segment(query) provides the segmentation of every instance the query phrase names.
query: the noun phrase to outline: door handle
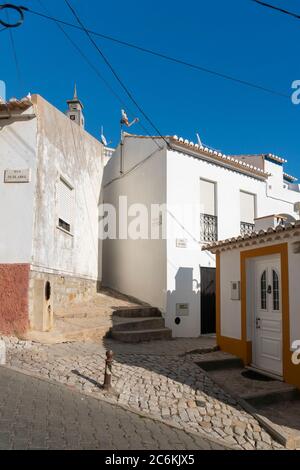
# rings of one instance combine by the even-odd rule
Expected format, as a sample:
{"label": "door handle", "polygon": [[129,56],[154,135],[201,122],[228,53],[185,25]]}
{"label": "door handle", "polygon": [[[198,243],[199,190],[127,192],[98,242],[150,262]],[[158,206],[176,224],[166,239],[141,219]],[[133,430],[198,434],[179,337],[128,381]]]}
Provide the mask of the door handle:
{"label": "door handle", "polygon": [[272,293],[272,287],[270,284],[267,289],[267,293],[270,294]]}
{"label": "door handle", "polygon": [[261,327],[261,319],[260,318],[256,318],[256,329],[260,329]]}

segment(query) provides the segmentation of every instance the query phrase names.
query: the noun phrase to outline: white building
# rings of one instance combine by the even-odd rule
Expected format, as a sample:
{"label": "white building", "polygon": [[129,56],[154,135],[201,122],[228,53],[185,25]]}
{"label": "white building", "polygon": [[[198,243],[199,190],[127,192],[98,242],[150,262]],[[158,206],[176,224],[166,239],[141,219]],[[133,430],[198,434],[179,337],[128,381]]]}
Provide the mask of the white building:
{"label": "white building", "polygon": [[54,309],[69,302],[89,297],[96,291],[97,285],[101,280],[101,243],[98,239],[98,213],[105,156],[103,145],[84,130],[83,107],[76,94],[68,103],[67,116],[37,95],[18,100],[0,103],[0,194],[1,220],[0,243],[0,331],[6,333],[20,333],[30,328],[45,331],[51,328]]}
{"label": "white building", "polygon": [[[123,145],[119,146],[104,170],[103,190],[104,202],[111,204],[117,209],[119,217],[124,218],[127,209],[119,206],[119,196],[127,196],[120,204],[128,204],[129,223],[139,214],[134,204],[144,204],[150,212],[152,203],[162,205],[161,213],[149,220],[149,232],[158,225],[166,226],[166,239],[150,239],[143,234],[140,239],[126,239],[123,233],[117,233],[117,238],[104,240],[103,283],[123,293],[135,297],[160,309],[165,316],[166,326],[172,329],[174,337],[196,337],[202,334],[215,331],[215,257],[211,253],[200,251],[204,244],[220,239],[226,239],[239,234],[253,231],[255,218],[271,214],[289,214],[290,221],[297,217],[293,205],[300,200],[300,189],[294,178],[282,172],[285,160],[273,155],[259,155],[227,156],[177,137],[155,138],[125,134]],[[118,220],[117,229],[121,228],[121,220]],[[162,210],[165,203],[166,211]]]}
{"label": "white building", "polygon": [[278,225],[278,217],[271,216],[257,220],[254,233],[212,243],[205,248],[217,256],[216,294],[217,314],[217,343],[221,350],[235,355],[243,359],[244,363],[258,370],[272,375],[300,388],[300,319],[299,312],[300,294],[299,287],[300,265],[300,220],[290,224],[283,220]]}

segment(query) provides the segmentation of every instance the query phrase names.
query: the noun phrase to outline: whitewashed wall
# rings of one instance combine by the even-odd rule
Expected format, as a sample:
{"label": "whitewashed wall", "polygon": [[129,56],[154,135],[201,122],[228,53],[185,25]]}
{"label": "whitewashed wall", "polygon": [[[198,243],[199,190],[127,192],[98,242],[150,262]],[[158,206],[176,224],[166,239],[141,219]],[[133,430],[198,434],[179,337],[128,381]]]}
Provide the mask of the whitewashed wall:
{"label": "whitewashed wall", "polygon": [[[30,263],[32,250],[33,220],[33,208],[34,192],[36,180],[36,132],[37,122],[35,118],[28,120],[24,120],[16,122],[9,120],[1,120],[0,125],[0,202],[1,212],[0,247],[0,264],[26,263]],[[31,169],[31,181],[28,183],[4,183],[4,173],[6,169],[10,170]],[[21,114],[33,114],[33,109],[31,108]]]}
{"label": "whitewashed wall", "polygon": [[[240,190],[256,195],[256,213],[257,217],[275,213],[287,213],[296,216],[292,209],[294,202],[300,200],[300,193],[283,189],[283,182],[278,183],[278,175],[272,182],[272,190],[269,191],[275,198],[267,197],[267,191],[266,182],[208,162],[178,152],[168,151],[167,158],[167,201],[169,209],[168,222],[168,233],[167,252],[167,284],[168,298],[166,319],[175,336],[185,337],[198,336],[201,331],[201,305],[200,292],[201,288],[200,267],[215,267],[215,257],[209,253],[201,251],[200,236],[200,219],[201,205],[200,178],[216,182],[216,201],[218,221],[218,239],[222,240],[236,236],[240,233],[241,210],[240,205]],[[180,325],[175,325],[174,321],[176,316],[176,303],[190,303],[190,312],[188,317],[182,317]],[[176,238],[183,238],[187,240],[187,248],[176,248]],[[189,207],[199,204],[198,214],[181,210],[182,206]],[[239,325],[235,323],[234,337],[238,337]],[[236,306],[231,314],[235,317]],[[189,269],[192,274],[192,283],[190,279]],[[275,169],[280,168],[282,175],[282,168],[274,165]],[[274,167],[270,163],[269,170]]]}
{"label": "whitewashed wall", "polygon": [[[74,123],[40,96],[34,96],[38,118],[37,141],[37,174],[34,213],[33,253],[32,257],[33,269],[42,270],[56,274],[63,274],[95,280],[101,280],[101,244],[98,239],[98,208],[102,182],[104,161],[102,144]],[[58,228],[57,185],[61,175],[73,186],[75,193],[74,222],[74,232],[72,236]]]}
{"label": "whitewashed wall", "polygon": [[300,253],[294,253],[294,248],[293,244],[296,242],[300,243],[300,236],[294,237],[289,241],[289,250],[288,254],[289,258],[289,283],[290,325],[290,333],[291,343],[296,340],[300,341],[300,316],[299,312],[300,300],[300,291],[299,287],[300,271]]}
{"label": "whitewashed wall", "polygon": [[[145,138],[126,137],[124,149],[124,171],[130,173],[120,178],[120,159],[119,148],[105,167],[104,185],[117,178],[110,186],[104,186],[104,201],[116,204],[119,195],[127,195],[129,204],[137,202],[148,204],[167,201],[168,210],[167,221],[167,243],[139,241],[106,241],[104,245],[104,283],[122,292],[161,308],[166,314],[166,325],[172,329],[174,337],[198,337],[201,331],[200,292],[201,288],[200,267],[215,267],[215,258],[212,254],[201,251],[200,234],[200,224],[201,202],[200,178],[216,183],[216,213],[218,217],[218,239],[224,239],[236,236],[240,233],[241,210],[240,205],[240,190],[256,195],[256,216],[260,217],[275,213],[287,213],[296,216],[293,212],[293,203],[300,200],[300,193],[283,189],[283,182],[275,178],[271,189],[264,181],[186,154],[171,150],[153,156],[132,172],[129,170],[157,150],[152,140]],[[189,303],[189,316],[182,317],[180,325],[175,324],[177,303]],[[239,324],[235,323],[235,334],[238,338]],[[179,247],[182,241],[186,244],[186,248]],[[236,307],[232,314],[234,319]]]}
{"label": "whitewashed wall", "polygon": [[[220,274],[221,294],[221,335],[231,338],[241,339],[241,301],[230,300],[230,281],[240,281],[240,253],[250,249],[250,247],[235,249],[222,252],[220,256],[221,270]],[[289,279],[289,295],[290,317],[290,335],[291,343],[296,340],[300,340],[300,317],[299,313],[300,297],[299,283],[300,273],[300,253],[294,253],[293,246],[296,242],[300,243],[300,235],[275,240],[265,243],[260,243],[259,248],[270,246],[275,244],[288,243]],[[249,303],[251,292],[250,285],[252,274],[251,267],[254,261],[250,259],[247,265],[247,291],[250,295],[248,295],[247,337],[248,341],[252,339],[251,331],[253,320],[250,315]],[[262,257],[258,259],[266,259],[269,257]]]}
{"label": "whitewashed wall", "polygon": [[[117,239],[115,240],[105,240],[103,244],[103,284],[112,287],[118,291],[134,297],[159,308],[164,312],[166,303],[166,242],[162,240],[128,240]],[[151,140],[134,139],[128,136],[125,140],[124,149],[124,175],[120,179],[120,147],[105,166],[103,192],[104,202],[111,204],[117,208],[117,214],[119,218],[118,204],[119,196],[128,196],[128,207],[135,203],[144,204],[149,211],[151,204],[164,204],[166,200],[166,171],[165,150],[160,151],[155,143]],[[133,216],[128,218],[129,222],[133,220]],[[139,162],[139,166],[133,169]]]}

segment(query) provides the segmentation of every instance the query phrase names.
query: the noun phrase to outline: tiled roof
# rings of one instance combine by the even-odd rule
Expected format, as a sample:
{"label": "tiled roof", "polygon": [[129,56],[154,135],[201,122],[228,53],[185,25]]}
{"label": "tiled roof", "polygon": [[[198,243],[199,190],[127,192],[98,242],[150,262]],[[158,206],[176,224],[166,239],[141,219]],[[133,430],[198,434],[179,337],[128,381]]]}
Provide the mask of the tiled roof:
{"label": "tiled roof", "polygon": [[178,136],[169,137],[170,142],[178,144],[195,151],[200,154],[204,154],[210,157],[214,160],[227,164],[233,167],[242,171],[246,171],[261,177],[267,178],[270,174],[259,168],[240,160],[236,157],[226,155],[221,152],[205,147],[193,142]]}
{"label": "tiled roof", "polygon": [[176,144],[176,147],[182,147],[185,149],[193,152],[193,155],[198,154],[200,158],[200,156],[207,156],[212,160],[232,167],[237,170],[242,172],[249,173],[258,177],[266,179],[270,174],[259,168],[240,160],[236,157],[226,155],[221,152],[205,147],[181,137],[176,136],[142,136],[133,134],[125,133],[125,137],[129,137],[145,139],[153,138],[154,139],[161,139],[163,138],[169,142],[171,146]]}
{"label": "tiled roof", "polygon": [[283,163],[287,163],[287,160],[283,158],[276,155],[270,153],[268,154],[263,153],[265,154],[247,154],[231,155],[234,157],[239,159],[243,158],[252,157],[260,157],[267,158],[267,159],[275,161],[275,162],[283,164]]}
{"label": "tiled roof", "polygon": [[283,173],[283,176],[285,180],[292,182],[294,182],[298,180],[299,179],[286,173]]}
{"label": "tiled roof", "polygon": [[300,220],[295,221],[297,222],[291,223],[287,223],[283,225],[279,225],[275,228],[271,227],[266,230],[254,231],[253,233],[228,239],[222,241],[214,242],[203,247],[202,248],[203,251],[211,251],[213,252],[218,251],[219,248],[230,247],[231,245],[243,242],[250,240],[262,238],[268,235],[279,233],[286,232],[293,230],[298,229],[300,230]]}
{"label": "tiled roof", "polygon": [[32,106],[31,96],[29,95],[19,100],[15,98],[11,98],[10,100],[6,101],[5,101],[0,98],[0,112],[3,111],[12,111],[25,110]]}

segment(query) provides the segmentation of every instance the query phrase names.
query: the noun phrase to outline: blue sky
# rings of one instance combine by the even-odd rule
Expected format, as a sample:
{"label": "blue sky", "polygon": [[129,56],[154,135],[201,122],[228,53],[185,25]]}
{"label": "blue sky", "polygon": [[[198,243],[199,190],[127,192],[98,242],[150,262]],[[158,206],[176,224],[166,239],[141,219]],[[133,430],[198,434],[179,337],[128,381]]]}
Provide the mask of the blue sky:
{"label": "blue sky", "polygon": [[[108,1],[88,0],[70,0],[87,26],[91,29],[207,67],[291,95],[291,82],[300,78],[299,59],[300,21],[258,6],[249,0],[151,0],[112,0]],[[191,140],[196,140],[195,133],[199,132],[203,141],[213,147],[232,154],[270,152],[287,158],[286,171],[300,177],[299,159],[300,151],[300,106],[293,105],[291,100],[271,95],[141,53],[99,38],[96,40],[137,100],[163,134],[180,135]],[[74,84],[76,80],[79,96],[85,104],[86,129],[97,137],[103,124],[106,137],[115,145],[119,138],[120,104],[103,83],[81,58],[54,23],[28,13],[23,25],[13,31],[21,74],[21,81],[17,77],[8,31],[0,33],[0,47],[1,61],[0,78],[7,83],[7,96],[22,96],[28,93],[39,93],[61,110],[65,110],[65,101],[72,96]],[[115,90],[128,104],[127,109],[130,117],[140,116],[84,34],[68,27],[68,32]],[[63,0],[41,0],[51,14],[67,21],[76,22]],[[296,0],[269,0],[274,4],[300,13],[300,2]],[[46,12],[39,0],[22,0],[22,4],[37,11]],[[133,132],[143,133],[137,125]],[[150,129],[150,125],[141,120]]]}

